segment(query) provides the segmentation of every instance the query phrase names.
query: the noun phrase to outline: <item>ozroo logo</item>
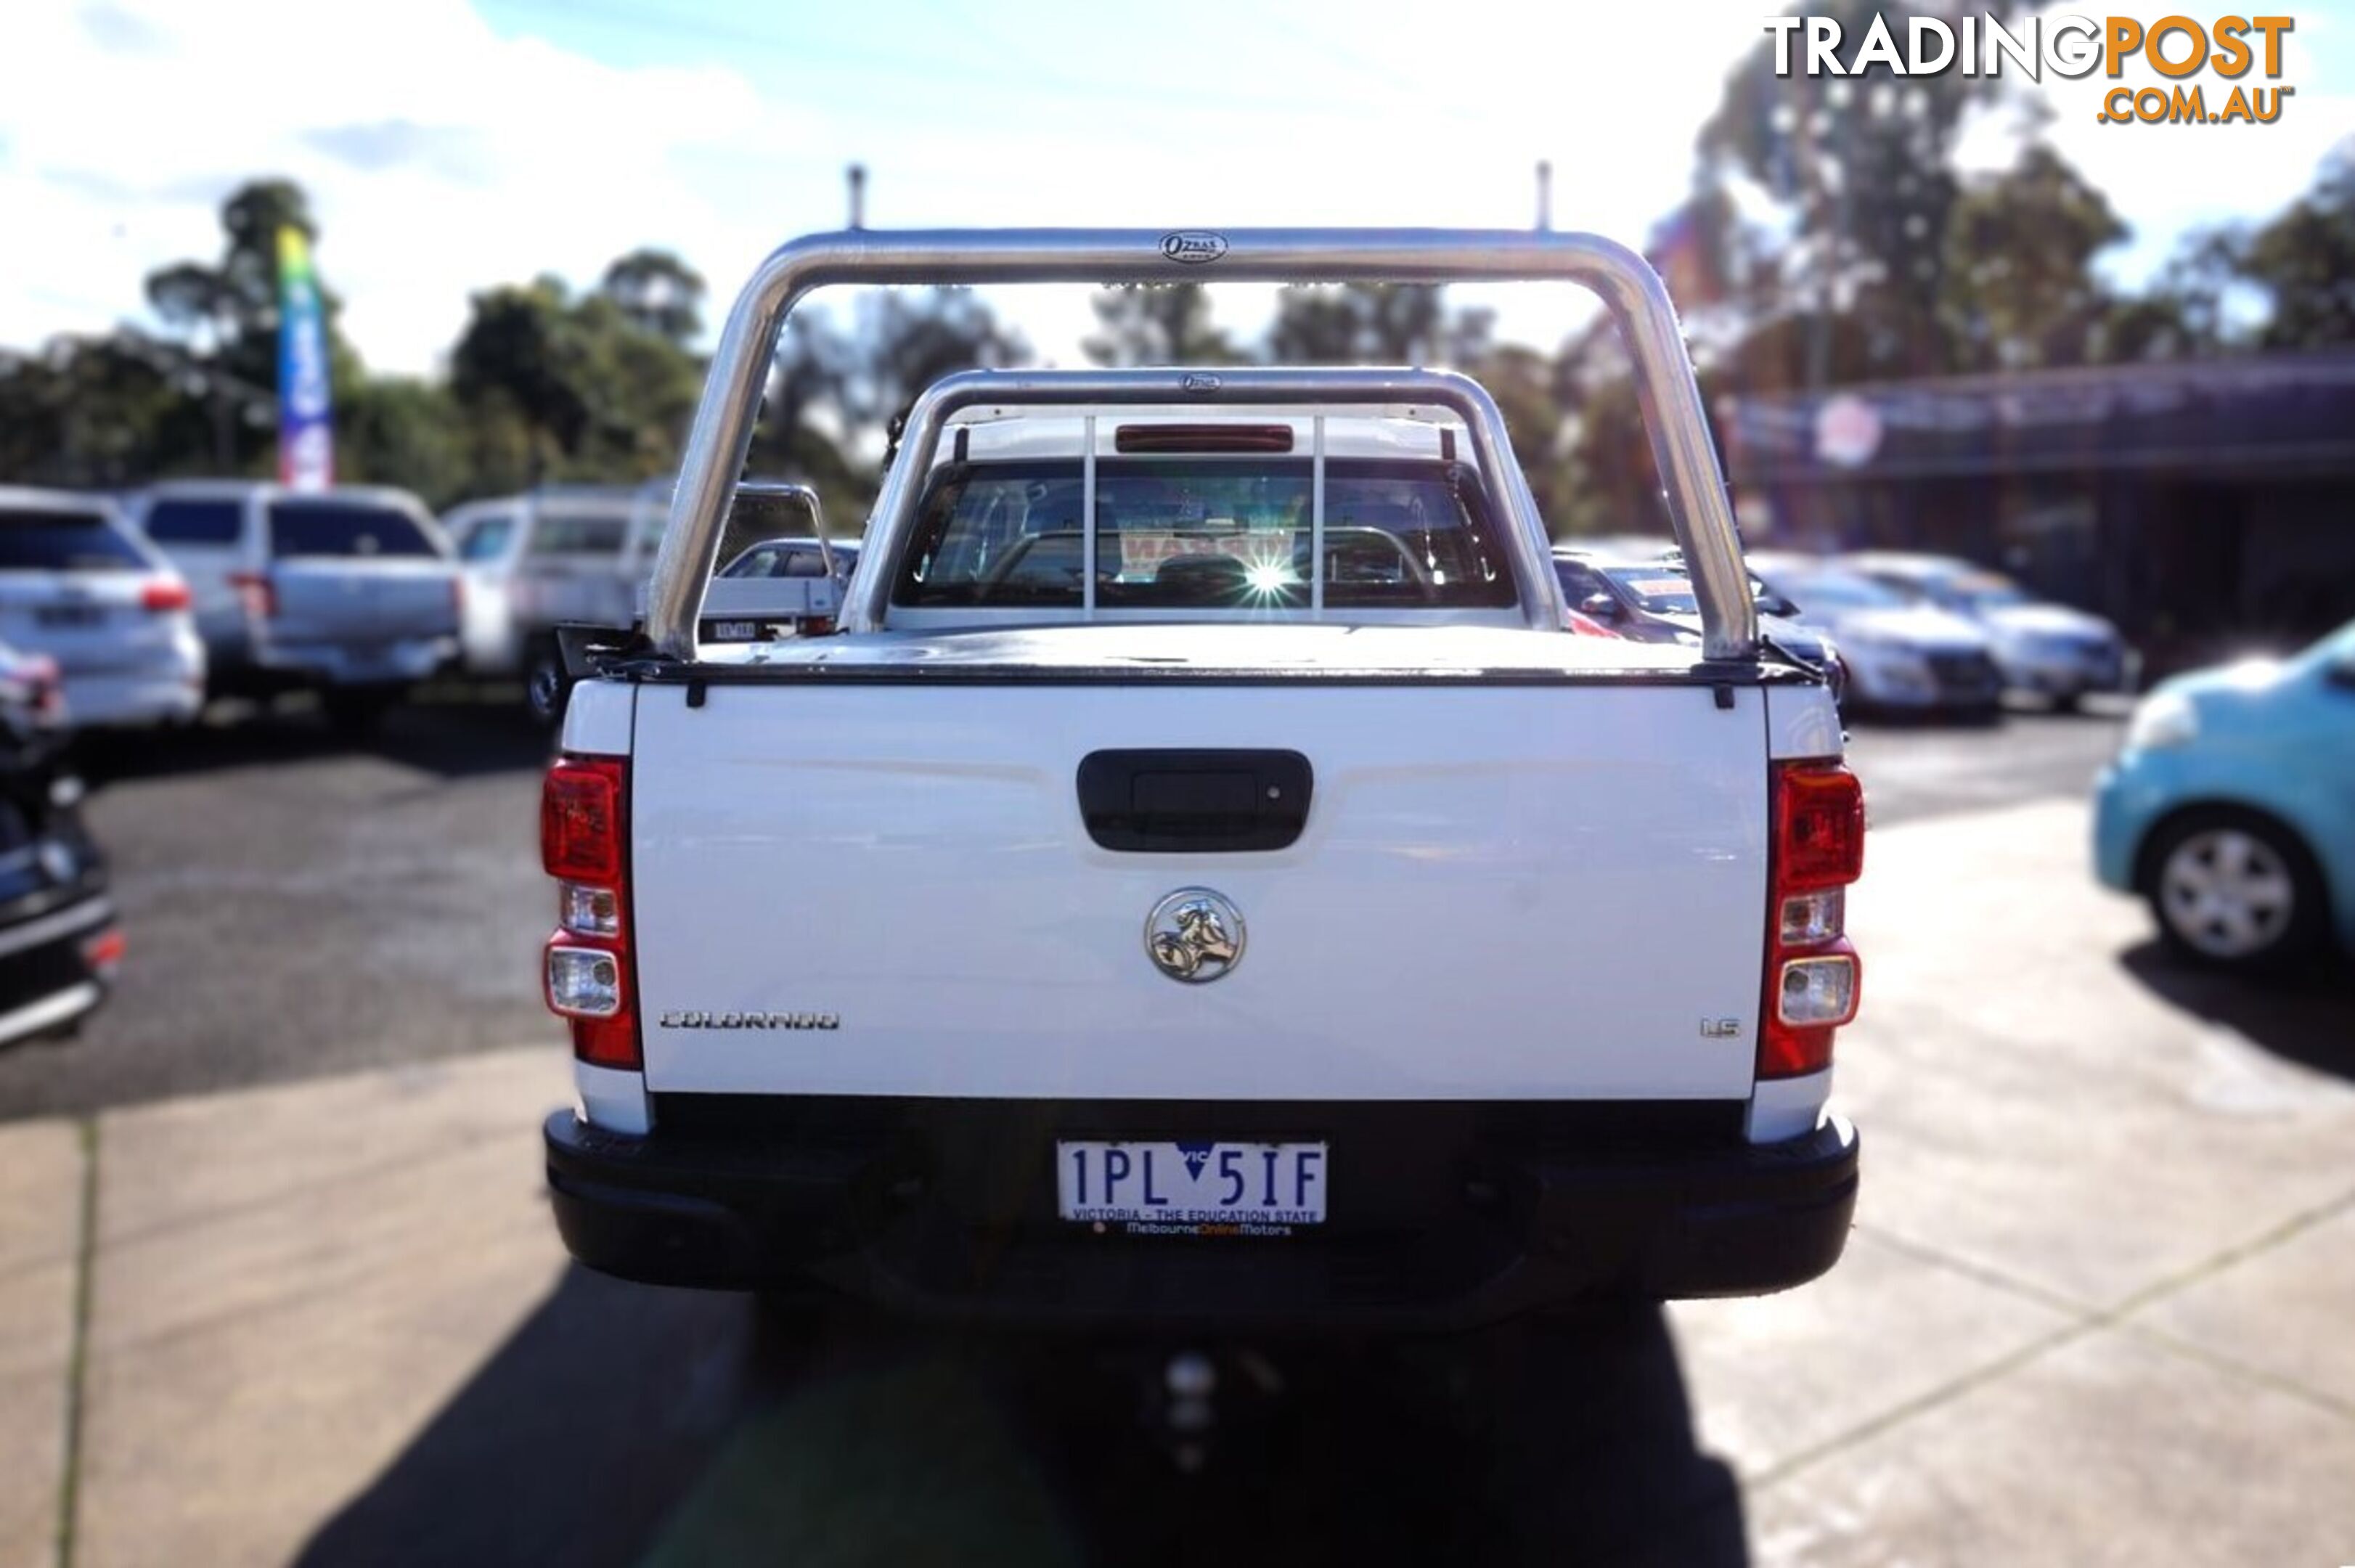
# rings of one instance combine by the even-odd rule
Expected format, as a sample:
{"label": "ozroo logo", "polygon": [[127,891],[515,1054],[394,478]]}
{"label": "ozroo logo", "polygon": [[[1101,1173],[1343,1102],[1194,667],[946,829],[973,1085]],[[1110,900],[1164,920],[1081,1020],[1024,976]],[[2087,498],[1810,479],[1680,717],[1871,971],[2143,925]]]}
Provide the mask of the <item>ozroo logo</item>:
{"label": "ozroo logo", "polygon": [[1184,264],[1203,264],[1218,261],[1228,252],[1228,240],[1222,235],[1206,231],[1175,231],[1163,236],[1160,250],[1167,260]]}

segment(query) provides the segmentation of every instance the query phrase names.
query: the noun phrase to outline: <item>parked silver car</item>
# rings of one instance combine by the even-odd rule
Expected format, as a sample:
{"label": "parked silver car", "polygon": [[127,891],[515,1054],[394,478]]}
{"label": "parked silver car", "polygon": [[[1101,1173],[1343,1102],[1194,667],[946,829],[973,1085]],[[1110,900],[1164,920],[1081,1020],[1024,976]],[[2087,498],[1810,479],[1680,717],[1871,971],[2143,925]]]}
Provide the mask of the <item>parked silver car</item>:
{"label": "parked silver car", "polygon": [[1848,696],[1856,706],[1868,709],[1955,712],[1991,717],[2000,707],[2003,684],[1987,633],[1975,622],[1900,592],[1822,558],[1754,550],[1746,557],[1752,571],[1774,595],[1777,610],[1789,609],[1808,624],[1828,627],[1835,636],[1849,674]]}
{"label": "parked silver car", "polygon": [[1838,557],[1839,565],[1919,600],[1977,622],[1987,630],[2008,689],[2047,699],[2059,708],[2073,707],[2087,693],[2133,690],[2139,661],[2113,624],[2100,616],[2034,597],[2009,577],[1957,558],[1919,553],[1874,551]]}
{"label": "parked silver car", "polygon": [[555,630],[561,624],[626,625],[634,613],[637,593],[649,572],[667,511],[667,484],[639,488],[557,486],[464,505],[444,515],[444,525],[453,539],[467,587],[463,644],[465,672],[483,678],[524,677],[527,702],[538,718],[551,724],[560,710],[563,668]]}
{"label": "parked silver car", "polygon": [[185,575],[209,658],[212,689],[261,695],[294,688],[314,688],[338,724],[362,725],[455,657],[463,591],[446,537],[416,496],[397,489],[356,486],[307,495],[264,483],[186,480],[160,485],[140,496],[133,521]]}
{"label": "parked silver car", "polygon": [[195,626],[188,584],[156,549],[124,525],[112,504],[102,498],[63,492],[0,487],[0,640],[20,651],[52,658],[62,677],[66,711],[78,726],[134,727],[191,721],[203,706],[207,654]]}
{"label": "parked silver car", "polygon": [[[658,479],[638,486],[549,486],[527,493],[465,504],[445,514],[442,524],[453,538],[467,586],[462,650],[467,674],[490,680],[523,677],[527,705],[537,719],[552,725],[560,716],[568,687],[557,629],[568,625],[624,627],[635,622],[669,510],[670,482]],[[806,485],[748,480],[741,487],[728,530],[733,549],[816,517],[817,497]],[[845,569],[856,550],[838,546]]]}

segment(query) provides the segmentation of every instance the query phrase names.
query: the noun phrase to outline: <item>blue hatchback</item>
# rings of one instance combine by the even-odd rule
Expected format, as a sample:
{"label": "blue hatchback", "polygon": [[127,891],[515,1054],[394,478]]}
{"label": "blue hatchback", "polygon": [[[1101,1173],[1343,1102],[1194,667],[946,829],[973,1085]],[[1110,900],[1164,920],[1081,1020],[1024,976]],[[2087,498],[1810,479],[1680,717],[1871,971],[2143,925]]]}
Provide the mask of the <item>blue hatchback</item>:
{"label": "blue hatchback", "polygon": [[2230,969],[2268,967],[2309,955],[2335,938],[2341,950],[2355,949],[2355,624],[2286,660],[2248,662],[2175,677],[2158,686],[2135,711],[2122,750],[2097,784],[2094,844],[2097,874],[2105,885],[2147,898],[2169,947],[2188,959]]}

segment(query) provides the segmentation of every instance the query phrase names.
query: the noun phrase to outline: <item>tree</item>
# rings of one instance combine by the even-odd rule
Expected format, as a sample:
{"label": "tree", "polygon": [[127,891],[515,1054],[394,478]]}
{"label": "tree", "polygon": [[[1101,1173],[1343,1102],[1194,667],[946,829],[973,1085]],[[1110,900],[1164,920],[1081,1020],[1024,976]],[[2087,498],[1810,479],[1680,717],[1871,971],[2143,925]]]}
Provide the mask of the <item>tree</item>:
{"label": "tree", "polygon": [[2326,163],[2315,187],[2275,219],[2249,232],[2221,240],[2222,263],[2266,294],[2271,311],[2259,340],[2268,347],[2303,348],[2355,342],[2355,150],[2344,146]]}
{"label": "tree", "polygon": [[623,482],[648,478],[673,467],[701,385],[701,366],[677,341],[641,325],[602,291],[574,299],[560,280],[545,275],[527,285],[497,287],[474,295],[469,323],[451,356],[451,383],[459,402],[481,421],[474,464],[484,476],[527,484],[556,479]]}
{"label": "tree", "polygon": [[642,247],[611,262],[604,273],[599,288],[634,325],[683,347],[693,341],[701,332],[700,306],[706,293],[705,280],[671,251]]}
{"label": "tree", "polygon": [[[177,347],[174,379],[208,411],[203,421],[184,421],[203,433],[210,469],[234,473],[266,461],[273,438],[272,420],[253,418],[254,409],[274,400],[277,392],[278,237],[282,227],[293,227],[314,240],[318,231],[304,190],[284,179],[259,179],[239,187],[221,205],[224,247],[218,262],[185,261],[158,269],[145,279],[146,297]],[[335,397],[341,403],[361,384],[360,362],[337,328],[340,301],[324,287],[321,292]]]}
{"label": "tree", "polygon": [[1028,358],[1029,347],[1018,334],[1003,327],[986,304],[969,288],[935,287],[919,292],[879,291],[863,301],[855,340],[840,376],[837,394],[847,426],[881,429],[899,418],[922,392],[944,375],[975,368],[1002,368]]}
{"label": "tree", "polygon": [[2054,151],[2040,143],[2027,146],[2012,167],[1974,182],[1959,194],[1950,211],[1943,267],[1945,291],[1942,303],[1958,369],[2012,369],[2081,363],[2096,346],[2109,301],[2091,265],[2096,253],[2129,236],[2105,197]]}
{"label": "tree", "polygon": [[1180,283],[1168,284],[1131,284],[1099,292],[1091,304],[1102,330],[1083,342],[1083,349],[1092,362],[1104,366],[1232,364],[1241,357],[1224,332],[1213,325],[1208,292],[1199,283]]}
{"label": "tree", "polygon": [[1268,356],[1280,364],[1426,364],[1444,357],[1448,345],[1440,286],[1431,284],[1350,283],[1336,286],[1309,285],[1284,288],[1267,339]]}
{"label": "tree", "polygon": [[439,509],[476,492],[480,432],[445,384],[408,378],[378,377],[366,379],[337,413],[337,463],[339,477],[350,483],[370,483],[408,488]]}
{"label": "tree", "polygon": [[[1951,155],[1966,112],[2001,89],[1998,82],[1950,70],[1936,77],[1900,77],[1881,64],[1843,78],[1774,75],[1774,41],[1764,37],[1728,80],[1722,100],[1698,141],[1706,181],[1747,180],[1788,208],[1793,234],[1780,263],[1790,313],[1809,323],[1796,343],[1803,357],[1789,378],[1806,387],[1867,375],[1934,374],[1948,368],[1950,356],[1937,303],[1943,296],[1950,213],[1960,191]],[[1815,11],[1840,22],[1844,59],[1852,59],[1876,18],[1902,41],[1912,7],[1881,0],[1836,0]],[[1862,366],[1837,367],[1830,321],[1851,316],[1861,328]]]}

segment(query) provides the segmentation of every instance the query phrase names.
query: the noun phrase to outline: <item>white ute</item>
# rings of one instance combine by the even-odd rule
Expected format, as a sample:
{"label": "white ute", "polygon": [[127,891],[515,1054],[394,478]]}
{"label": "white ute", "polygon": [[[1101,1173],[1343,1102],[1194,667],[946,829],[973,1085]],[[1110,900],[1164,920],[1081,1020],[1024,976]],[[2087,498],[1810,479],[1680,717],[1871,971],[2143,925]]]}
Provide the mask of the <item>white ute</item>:
{"label": "white ute", "polygon": [[[1857,1135],[1828,1108],[1832,1034],[1855,1013],[1859,971],[1841,918],[1862,853],[1862,803],[1821,672],[1761,648],[1739,546],[1671,306],[1639,257],[1588,235],[1412,231],[857,233],[801,240],[773,256],[730,316],[682,473],[642,629],[584,653],[541,816],[559,924],[545,953],[549,1002],[572,1026],[580,1102],[545,1125],[553,1207],[568,1246],[591,1267],[664,1285],[843,1292],[910,1315],[1115,1325],[1476,1326],[1604,1291],[1657,1297],[1768,1292],[1819,1275],[1842,1252],[1857,1189]],[[1571,634],[1539,517],[1492,400],[1460,375],[1369,368],[970,372],[937,382],[911,411],[833,635],[712,646],[698,641],[705,595],[777,325],[818,282],[1169,281],[1236,278],[1564,278],[1595,289],[1627,334],[1704,632],[1700,649]]]}

